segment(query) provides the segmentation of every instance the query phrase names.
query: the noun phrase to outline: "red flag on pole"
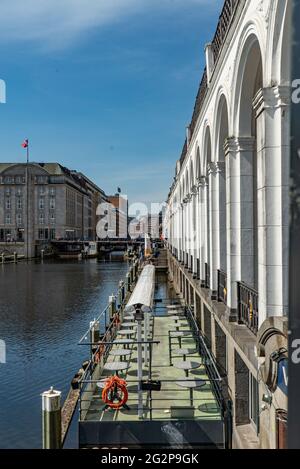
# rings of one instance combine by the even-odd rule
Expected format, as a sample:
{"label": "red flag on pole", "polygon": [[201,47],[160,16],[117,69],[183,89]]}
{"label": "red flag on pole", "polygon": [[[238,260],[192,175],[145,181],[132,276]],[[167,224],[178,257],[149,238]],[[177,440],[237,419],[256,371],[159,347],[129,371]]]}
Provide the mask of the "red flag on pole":
{"label": "red flag on pole", "polygon": [[24,148],[28,148],[29,143],[27,138],[25,141],[24,139],[24,142],[20,145]]}

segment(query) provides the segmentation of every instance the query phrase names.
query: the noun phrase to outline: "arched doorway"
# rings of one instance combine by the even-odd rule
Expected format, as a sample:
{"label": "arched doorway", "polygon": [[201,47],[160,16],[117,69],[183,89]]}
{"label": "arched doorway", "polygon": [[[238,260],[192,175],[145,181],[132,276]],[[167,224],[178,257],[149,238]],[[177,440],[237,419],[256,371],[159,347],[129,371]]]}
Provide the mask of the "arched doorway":
{"label": "arched doorway", "polygon": [[257,127],[256,112],[254,108],[253,102],[258,92],[263,86],[263,77],[262,56],[260,46],[257,38],[254,34],[249,36],[244,47],[244,51],[239,67],[240,87],[237,100],[238,132],[239,157],[240,167],[239,173],[240,181],[240,247],[241,251],[239,271],[240,269],[240,280],[254,290],[258,290],[258,198],[257,191],[258,179],[257,156]]}
{"label": "arched doorway", "polygon": [[207,126],[205,132],[203,157],[204,155],[204,164],[203,173],[205,177],[204,188],[204,209],[205,213],[204,222],[205,237],[204,250],[204,261],[205,287],[209,289],[211,286],[211,265],[212,261],[211,238],[211,213],[212,209],[211,202],[211,196],[212,180],[210,170],[210,166],[212,159],[211,133],[209,126]]}
{"label": "arched doorway", "polygon": [[221,93],[217,106],[216,113],[216,158],[217,184],[216,193],[217,199],[216,203],[217,209],[217,221],[218,225],[217,240],[217,256],[216,260],[218,272],[218,299],[226,302],[227,283],[226,279],[227,275],[227,227],[226,204],[226,176],[225,153],[224,145],[226,140],[229,138],[229,130],[228,107],[226,97]]}

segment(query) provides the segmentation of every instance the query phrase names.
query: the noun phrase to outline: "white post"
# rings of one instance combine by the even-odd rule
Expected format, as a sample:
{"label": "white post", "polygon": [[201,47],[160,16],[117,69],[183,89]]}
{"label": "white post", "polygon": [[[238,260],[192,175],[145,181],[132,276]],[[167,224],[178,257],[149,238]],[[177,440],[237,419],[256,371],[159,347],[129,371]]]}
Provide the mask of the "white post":
{"label": "white post", "polygon": [[[149,321],[149,313],[146,313],[144,317],[144,342],[148,342],[148,338],[150,326]],[[145,366],[148,366],[149,360],[149,347],[148,343],[145,343],[144,346],[144,360]]]}
{"label": "white post", "polygon": [[141,345],[142,337],[142,324],[141,320],[137,320],[137,338],[138,344],[137,348],[138,352],[138,368],[137,372],[138,384],[138,416],[141,420],[143,416],[143,396],[141,387],[142,375],[143,374],[142,369],[143,365],[142,348],[142,343]]}
{"label": "white post", "polygon": [[49,391],[44,392],[42,395],[42,403],[43,425],[43,449],[61,449],[61,392],[54,390],[52,386]]}
{"label": "white post", "polygon": [[212,294],[212,298],[216,300],[217,284],[217,271],[218,249],[218,218],[217,199],[218,195],[217,190],[217,167],[216,163],[209,163],[208,175],[209,173],[209,221],[210,223],[208,228],[209,232],[210,242],[210,251],[208,254],[209,263],[210,267],[210,287]]}

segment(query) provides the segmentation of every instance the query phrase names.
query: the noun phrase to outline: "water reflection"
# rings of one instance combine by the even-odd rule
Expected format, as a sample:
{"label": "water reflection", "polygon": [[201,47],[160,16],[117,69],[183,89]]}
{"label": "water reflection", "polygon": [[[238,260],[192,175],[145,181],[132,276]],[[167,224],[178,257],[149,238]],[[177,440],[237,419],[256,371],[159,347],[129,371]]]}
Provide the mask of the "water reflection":
{"label": "water reflection", "polygon": [[[41,447],[41,404],[40,393],[47,389],[52,385],[63,392],[64,398],[69,387],[70,380],[88,354],[86,349],[77,345],[78,340],[88,326],[90,320],[99,315],[106,305],[110,294],[116,291],[119,280],[125,277],[127,269],[126,263],[114,262],[103,264],[93,260],[82,263],[76,262],[59,263],[53,262],[20,264],[0,266],[0,338],[6,342],[7,360],[6,365],[0,364],[0,448],[18,448]],[[68,441],[68,446],[76,446],[76,425],[74,425]]]}

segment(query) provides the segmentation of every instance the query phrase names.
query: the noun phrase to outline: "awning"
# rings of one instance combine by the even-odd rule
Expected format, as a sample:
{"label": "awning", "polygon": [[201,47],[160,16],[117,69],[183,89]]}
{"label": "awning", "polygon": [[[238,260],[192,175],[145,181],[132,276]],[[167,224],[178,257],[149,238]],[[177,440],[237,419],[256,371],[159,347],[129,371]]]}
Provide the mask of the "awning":
{"label": "awning", "polygon": [[155,284],[155,267],[152,265],[148,265],[144,267],[132,294],[129,301],[126,306],[125,311],[127,312],[131,312],[135,311],[136,307],[140,307],[143,312],[150,312],[152,309]]}

